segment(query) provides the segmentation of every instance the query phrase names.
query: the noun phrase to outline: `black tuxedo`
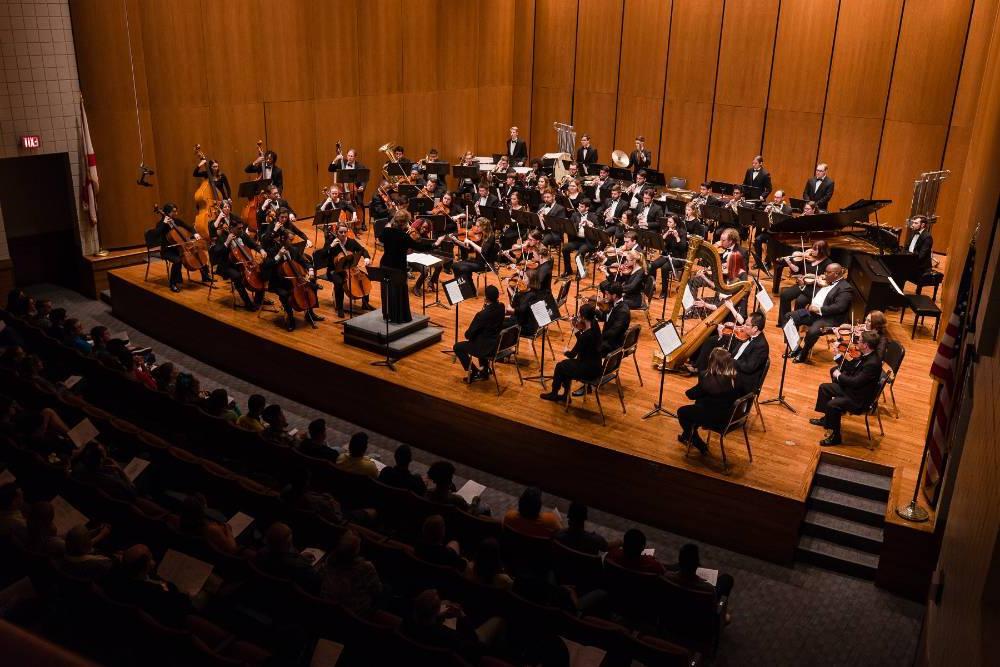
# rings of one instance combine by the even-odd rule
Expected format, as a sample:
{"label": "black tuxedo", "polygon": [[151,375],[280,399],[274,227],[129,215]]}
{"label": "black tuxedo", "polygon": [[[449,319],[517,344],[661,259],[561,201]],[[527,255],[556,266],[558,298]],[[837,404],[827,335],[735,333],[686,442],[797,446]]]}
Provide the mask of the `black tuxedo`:
{"label": "black tuxedo", "polygon": [[[492,194],[488,194],[486,198],[485,206],[490,207],[498,207],[500,203],[498,198]],[[473,202],[474,208],[480,205],[481,198],[477,195],[474,196]],[[476,212],[478,215],[478,208]]]}
{"label": "black tuxedo", "polygon": [[769,345],[765,336],[762,333],[747,341],[748,345],[738,359],[736,356],[743,342],[735,339],[730,343],[731,336],[720,337],[720,346],[728,346],[734,358],[734,363],[738,373],[741,386],[747,391],[756,390],[764,380],[763,374],[769,357]]}
{"label": "black tuxedo", "polygon": [[[932,268],[932,258],[933,238],[928,230],[924,230],[920,232],[913,250],[913,254],[917,257],[917,265],[916,270],[913,275],[904,276],[904,279],[914,282],[921,276]],[[908,252],[913,240],[912,235],[905,247]]]}
{"label": "black tuxedo", "polygon": [[809,327],[803,343],[800,343],[800,358],[804,359],[815,344],[821,334],[822,329],[839,325],[849,320],[854,293],[852,285],[844,278],[837,282],[826,296],[820,314],[811,313],[805,308],[811,303],[812,297],[810,291],[805,291],[799,302],[802,307],[789,314],[799,327],[804,325]]}
{"label": "black tuxedo", "polygon": [[581,165],[590,165],[598,162],[598,151],[592,146],[586,149],[582,147],[578,148],[576,152],[576,162]]}
{"label": "black tuxedo", "polygon": [[595,182],[595,200],[598,199],[602,203],[610,199],[613,186],[614,186],[614,181],[609,176],[603,183]]}
{"label": "black tuxedo", "polygon": [[772,191],[772,185],[771,176],[768,171],[762,168],[758,172],[756,178],[753,177],[754,170],[750,167],[746,172],[742,184],[745,186],[750,186],[762,188],[763,192],[762,196],[765,197]]}
{"label": "black tuxedo", "polygon": [[476,314],[465,333],[466,340],[455,344],[454,351],[466,370],[470,367],[471,356],[477,357],[482,366],[488,357],[495,353],[499,335],[502,330],[505,318],[505,308],[500,302],[486,303],[484,308]]}
{"label": "black tuxedo", "polygon": [[630,165],[634,174],[636,174],[641,170],[651,167],[651,151],[648,149],[643,149],[641,152],[643,158],[640,162],[640,151],[634,149],[630,154]]}
{"label": "black tuxedo", "polygon": [[[271,183],[279,188],[279,190],[284,190],[283,183],[283,173],[281,168],[276,165],[272,165],[271,170]],[[247,173],[252,173],[263,174],[263,163],[257,164],[251,163],[245,167],[244,172]]]}
{"label": "black tuxedo", "polygon": [[[328,167],[328,172],[335,172],[348,169],[345,169],[346,160],[337,160],[330,163]],[[367,181],[357,183],[358,202],[363,197],[363,193],[367,185]],[[356,160],[355,161],[353,169],[366,169],[365,165]]]}
{"label": "black tuxedo", "polygon": [[256,210],[256,216],[258,229],[264,228],[268,210],[274,208],[276,212],[283,208],[287,209],[293,214],[295,214],[288,201],[282,198],[278,198],[276,207],[271,205],[271,200],[267,200]]}
{"label": "black tuxedo", "polygon": [[828,177],[824,177],[820,182],[819,190],[816,189],[817,179],[813,178],[808,179],[804,188],[803,195],[803,199],[807,201],[814,201],[820,209],[824,211],[828,209],[828,205],[834,193],[834,181]]}
{"label": "black tuxedo", "polygon": [[[600,218],[602,225],[613,227],[621,224],[621,218],[629,209],[629,203],[627,199],[623,197],[619,197],[617,201],[609,198],[604,203],[598,213],[598,217]],[[610,222],[606,222],[606,216],[609,209],[613,209],[612,218],[618,218],[618,220],[613,220]]]}
{"label": "black tuxedo", "polygon": [[631,321],[631,311],[628,304],[623,300],[612,305],[608,313],[598,312],[598,319],[604,322],[601,346],[601,354],[606,355],[622,346]]}
{"label": "black tuxedo", "polygon": [[845,412],[861,412],[875,399],[882,370],[882,363],[877,353],[872,352],[854,361],[845,361],[838,378],[833,382],[821,384],[818,391],[816,406],[816,411],[825,413],[825,426],[833,431],[839,439],[841,424],[841,415]]}
{"label": "black tuxedo", "polygon": [[513,164],[527,159],[528,155],[526,144],[523,139],[517,139],[512,148],[510,138],[505,143],[505,152]]}
{"label": "black tuxedo", "polygon": [[505,183],[496,188],[497,198],[504,203],[508,202],[512,193],[518,191],[518,185],[513,185],[509,186]]}
{"label": "black tuxedo", "polygon": [[[646,218],[647,228],[654,231],[660,229],[660,220],[663,216],[663,209],[656,203],[651,203],[646,214]],[[640,204],[636,211],[637,217],[644,210],[645,206],[644,204]]]}

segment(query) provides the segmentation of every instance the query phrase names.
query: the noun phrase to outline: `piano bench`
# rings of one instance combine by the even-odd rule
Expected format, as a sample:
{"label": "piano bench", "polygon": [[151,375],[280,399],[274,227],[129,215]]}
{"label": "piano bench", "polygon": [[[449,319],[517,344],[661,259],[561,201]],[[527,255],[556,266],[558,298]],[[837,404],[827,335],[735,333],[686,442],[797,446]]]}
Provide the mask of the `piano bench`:
{"label": "piano bench", "polygon": [[916,286],[916,294],[921,294],[923,287],[933,287],[933,292],[932,298],[936,301],[939,288],[942,283],[944,275],[941,271],[929,270],[917,279]]}
{"label": "piano bench", "polygon": [[922,325],[923,319],[928,316],[933,317],[935,320],[933,335],[933,340],[937,338],[941,314],[941,310],[936,304],[933,299],[925,295],[919,294],[907,294],[905,297],[906,302],[904,307],[901,311],[900,322],[904,322],[903,321],[907,308],[913,311],[914,315],[913,326],[911,332],[911,339],[915,338],[916,331],[918,324]]}

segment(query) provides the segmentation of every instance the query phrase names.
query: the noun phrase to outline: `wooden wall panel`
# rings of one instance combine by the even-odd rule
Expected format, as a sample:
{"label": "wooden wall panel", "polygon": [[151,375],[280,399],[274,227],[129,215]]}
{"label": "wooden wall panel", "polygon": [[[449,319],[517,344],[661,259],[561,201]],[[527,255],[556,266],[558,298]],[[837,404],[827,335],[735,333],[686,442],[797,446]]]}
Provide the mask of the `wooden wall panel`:
{"label": "wooden wall panel", "polygon": [[796,111],[823,113],[839,3],[818,3],[811,0],[782,0],[775,47],[768,105],[768,110]]}
{"label": "wooden wall panel", "polygon": [[612,145],[615,135],[619,62],[622,34],[623,0],[581,0],[579,6],[574,85],[573,123],[576,128],[578,137],[585,133],[590,135],[595,146],[604,148],[607,152],[600,156],[604,159],[611,153],[606,147]]}
{"label": "wooden wall panel", "polygon": [[[439,89],[446,73],[443,68],[448,36],[463,33],[449,30],[439,31],[439,0],[406,0],[402,5],[402,12],[398,19],[405,26],[402,56],[402,90],[408,93]],[[373,46],[381,49],[381,40],[377,40]]]}
{"label": "wooden wall panel", "polygon": [[[230,36],[257,34],[262,28],[262,18],[257,12],[258,4],[249,0],[202,0],[200,9],[204,22],[201,31],[202,37],[210,46],[211,56],[205,60],[206,80],[211,82],[206,91],[208,100],[213,103],[234,104],[254,102],[260,99],[261,70],[259,65],[267,48],[248,48],[247,40],[230,38]],[[226,26],[220,34],[219,26]]]}
{"label": "wooden wall panel", "polygon": [[[858,199],[871,197],[882,125],[882,119],[853,118],[845,116],[826,114],[824,121],[819,155],[821,160],[829,164],[829,174],[835,183],[834,195],[830,206],[834,208],[848,204]],[[809,169],[788,184],[789,192],[798,197],[802,196],[805,182],[814,173]]]}
{"label": "wooden wall panel", "polygon": [[[179,0],[175,3],[139,3],[139,15],[129,14],[133,39],[140,38],[144,46],[148,81],[152,82],[148,89],[151,108],[189,106],[201,106],[206,104],[208,90],[206,64],[208,51],[203,28],[204,24],[200,9],[200,0]],[[141,25],[141,34],[135,29]]]}
{"label": "wooden wall panel", "polygon": [[864,118],[882,118],[889,85],[902,8],[902,0],[887,0],[875,3],[864,0],[841,0],[827,100],[827,113]]}
{"label": "wooden wall panel", "polygon": [[515,90],[512,86],[478,87],[476,104],[474,141],[466,147],[460,146],[454,155],[445,155],[448,160],[453,161],[466,150],[475,150],[477,154],[490,153],[495,150],[501,150],[512,123],[512,98]]}
{"label": "wooden wall panel", "polygon": [[362,95],[372,95],[382,93],[396,93],[401,91],[404,46],[408,43],[404,38],[402,24],[399,18],[402,13],[402,0],[370,0],[364,3],[357,22],[359,44],[361,45],[359,57],[359,87]]}
{"label": "wooden wall panel", "polygon": [[609,162],[615,133],[616,109],[617,93],[606,93],[592,92],[582,96],[576,97],[574,103],[574,125],[577,130],[577,143],[579,147],[579,137],[585,133],[590,135],[594,146],[598,148],[600,160],[604,163]]}
{"label": "wooden wall panel", "polygon": [[[439,94],[440,110],[440,130],[434,144],[444,159],[452,162],[461,154],[476,145],[477,137],[477,126],[480,120],[476,113],[477,107],[477,91],[474,87],[468,89],[443,91]],[[501,138],[506,128],[500,127],[497,133]],[[502,117],[500,125],[507,124],[507,117]]]}
{"label": "wooden wall panel", "polygon": [[707,174],[709,179],[733,182],[740,182],[753,157],[761,151],[761,137],[765,112],[763,108],[754,108],[717,105],[715,108],[710,140],[710,151]]}
{"label": "wooden wall panel", "polygon": [[[531,132],[532,83],[533,75],[533,55],[536,32],[534,19],[535,11],[535,0],[513,0],[514,25],[513,74],[513,87],[511,101],[511,124],[519,127],[522,136],[527,143],[529,154],[533,156],[541,153],[534,150],[533,139]],[[506,136],[506,132],[496,140],[501,146]]]}
{"label": "wooden wall panel", "polygon": [[263,105],[257,102],[240,104],[217,104],[209,106],[209,118],[211,143],[204,146],[207,157],[219,161],[223,170],[228,176],[235,199],[239,183],[249,179],[250,175],[244,173],[243,169],[256,155],[255,141],[265,138]]}
{"label": "wooden wall panel", "polygon": [[[553,126],[553,122],[568,122],[571,115],[572,96],[570,89],[556,88],[532,88],[532,106],[531,110],[532,120],[531,130],[532,142],[529,147],[531,157],[537,157],[545,153],[556,151],[556,136]],[[503,138],[497,142],[502,149]]]}
{"label": "wooden wall panel", "polygon": [[665,104],[663,116],[661,154],[653,157],[654,162],[658,159],[659,169],[668,179],[672,176],[687,178],[690,184],[696,184],[705,178],[707,167],[707,148],[710,136],[711,103],[699,102],[673,102],[668,100]]}
{"label": "wooden wall panel", "polygon": [[[816,164],[822,118],[822,114],[780,110],[769,108],[767,112],[765,143],[763,153],[766,168],[771,172],[773,187],[788,189],[797,197],[802,194],[801,189],[806,179],[812,175]],[[836,188],[843,187],[838,181]]]}
{"label": "wooden wall panel", "polygon": [[[312,109],[314,118],[316,157],[315,181],[320,187],[333,182],[332,174],[327,171],[329,164],[336,155],[336,145],[339,140],[342,144],[342,150],[345,154],[352,148],[359,152],[358,159],[373,172],[372,178],[376,177],[378,167],[382,164],[382,160],[378,160],[376,165],[372,164],[372,148],[363,151],[359,141],[364,122],[359,97],[320,99],[313,102]],[[316,196],[316,204],[321,197],[318,189],[310,194]]]}
{"label": "wooden wall panel", "polygon": [[284,102],[269,102],[265,104],[269,145],[279,153],[279,166],[283,168],[284,184],[283,195],[301,217],[311,215],[318,198],[319,183],[316,178],[317,168],[315,117],[313,101],[289,101]]}
{"label": "wooden wall panel", "polygon": [[762,109],[766,107],[778,14],[778,0],[726,0],[721,40],[718,57],[718,75],[716,84],[715,105],[749,107]]}
{"label": "wooden wall panel", "polygon": [[450,32],[455,38],[447,40],[449,44],[449,60],[454,60],[456,67],[477,72],[477,78],[471,83],[480,87],[511,86],[514,80],[514,66],[515,44],[523,45],[525,30],[524,26],[519,26],[515,35],[515,12],[511,11],[511,3],[507,0],[484,0],[478,4],[476,35],[477,54],[474,63],[469,63],[467,59],[461,55],[463,46],[462,40],[456,33]]}
{"label": "wooden wall panel", "polygon": [[[625,0],[620,59],[618,101],[614,145],[597,147],[607,155],[615,148],[631,152],[635,136],[644,135],[649,139],[649,146],[659,148],[659,130],[662,120],[663,99],[672,6],[672,0]],[[654,165],[660,156],[654,154]]]}
{"label": "wooden wall panel", "polygon": [[306,0],[284,0],[279,7],[268,0],[258,0],[257,11],[258,22],[264,24],[265,33],[269,36],[266,50],[260,54],[257,64],[260,69],[261,81],[260,92],[265,102],[312,99],[313,94],[313,73],[311,65],[313,58],[314,42],[327,36],[316,29],[317,24],[314,4]]}
{"label": "wooden wall panel", "polygon": [[571,123],[573,104],[573,76],[576,48],[577,0],[535,0],[535,34],[532,82],[530,153],[532,157],[555,150],[555,136],[551,126],[553,122]]}
{"label": "wooden wall panel", "polygon": [[309,46],[313,84],[313,94],[317,99],[350,97],[357,96],[360,90],[359,75],[360,68],[359,55],[362,50],[359,32],[356,28],[360,21],[368,21],[367,4],[357,0],[339,0],[335,4],[319,0],[312,3],[310,11],[311,25],[326,27],[319,34],[319,38],[311,37]]}
{"label": "wooden wall panel", "polygon": [[896,58],[897,67],[894,71],[886,118],[890,120],[943,125],[948,124],[953,104],[972,4],[972,0],[937,0],[933,2],[908,3],[904,11]]}
{"label": "wooden wall panel", "polygon": [[713,102],[724,5],[723,0],[674,0],[667,68],[667,101]]}

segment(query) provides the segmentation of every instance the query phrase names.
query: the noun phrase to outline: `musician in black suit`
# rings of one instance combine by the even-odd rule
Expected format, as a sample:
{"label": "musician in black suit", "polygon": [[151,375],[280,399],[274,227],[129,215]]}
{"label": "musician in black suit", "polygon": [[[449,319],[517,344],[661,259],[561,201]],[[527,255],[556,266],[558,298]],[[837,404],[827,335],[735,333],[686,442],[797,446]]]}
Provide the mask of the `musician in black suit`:
{"label": "musician in black suit", "polygon": [[563,260],[563,278],[573,274],[571,257],[575,251],[581,259],[596,249],[586,237],[586,229],[597,227],[599,223],[596,214],[590,212],[591,203],[589,199],[584,198],[579,201],[576,211],[571,216],[576,232],[570,235],[568,241],[562,246]]}
{"label": "musician in black suit", "polygon": [[[327,168],[329,172],[336,172],[342,170],[359,170],[366,169],[365,165],[361,163],[357,159],[356,149],[350,148],[346,154],[336,156]],[[354,198],[351,203],[358,207],[363,207],[363,198],[364,192],[367,186],[367,181],[357,182]],[[365,231],[367,226],[363,220],[362,231]]]}
{"label": "musician in black suit", "polygon": [[711,351],[706,369],[699,373],[698,383],[686,391],[686,396],[695,401],[692,405],[681,406],[676,412],[683,431],[677,436],[681,443],[694,445],[702,455],[707,454],[707,445],[697,432],[699,427],[718,427],[726,425],[736,400],[749,389],[743,386],[731,354],[725,348],[717,347]]}
{"label": "musician in black suit", "polygon": [[932,259],[933,239],[929,230],[926,216],[919,215],[912,218],[909,225],[911,232],[910,238],[906,245],[906,251],[916,256],[917,262],[913,272],[895,279],[902,289],[904,281],[908,281],[917,284],[921,277],[932,269]]}
{"label": "musician in black suit", "polygon": [[830,201],[834,193],[834,181],[827,176],[828,170],[828,164],[821,163],[816,166],[814,177],[807,180],[803,193],[803,199],[807,201],[812,201],[816,203],[820,210],[826,211]]}
{"label": "musician in black suit", "polygon": [[[565,207],[555,202],[555,192],[550,188],[545,190],[542,195],[542,204],[537,212],[544,225],[544,217],[548,216],[559,218],[568,218]],[[554,232],[546,228],[543,239],[543,243],[548,246],[559,246],[562,242],[562,234]]]}
{"label": "musician in black suit", "polygon": [[625,193],[629,199],[629,204],[632,209],[638,208],[642,201],[642,195],[647,190],[653,189],[653,186],[647,182],[647,172],[643,169],[636,174],[635,178],[635,182],[626,189]]}
{"label": "musician in black suit", "polygon": [[[334,285],[334,304],[339,318],[344,318],[344,310],[343,306],[345,294],[344,286],[347,279],[347,267],[337,270],[335,267],[337,258],[348,252],[353,253],[355,257],[360,257],[358,266],[363,267],[370,265],[370,255],[366,248],[354,238],[349,238],[347,225],[342,224],[337,226],[335,233],[326,232],[326,246],[314,253],[314,261],[317,267],[327,269],[327,279]],[[368,311],[375,309],[369,304],[369,295],[361,297],[361,310]]]}
{"label": "musician in black suit", "polygon": [[830,431],[819,444],[823,446],[841,445],[841,417],[844,412],[861,412],[874,400],[882,370],[882,362],[875,350],[879,341],[879,335],[873,331],[865,331],[861,336],[859,347],[861,356],[857,359],[844,362],[841,368],[832,371],[833,382],[821,384],[819,388],[815,410],[825,415],[821,418],[810,419],[810,423],[826,428]]}
{"label": "musician in black suit", "polygon": [[509,206],[509,202],[511,197],[518,189],[516,181],[516,172],[510,171],[505,174],[504,182],[496,187],[496,196],[503,206]]}
{"label": "musician in black suit", "polygon": [[228,201],[223,201],[220,206],[218,215],[208,226],[209,237],[214,243],[226,227],[231,227],[236,221],[243,222],[241,218],[232,212],[232,204]]}
{"label": "musician in black suit", "polygon": [[194,178],[209,178],[210,173],[213,188],[215,196],[224,200],[231,200],[231,189],[228,178],[222,171],[219,162],[215,160],[210,160],[202,159],[195,168],[193,174]]}
{"label": "musician in black suit", "polygon": [[663,215],[663,210],[653,199],[655,191],[653,188],[647,188],[642,193],[642,202],[636,209],[636,213],[637,225],[639,229],[645,229],[654,231],[658,231],[661,225],[660,220]]}
{"label": "musician in black suit", "polygon": [[582,306],[573,322],[575,339],[574,347],[564,352],[567,358],[556,364],[551,391],[540,395],[543,400],[560,401],[566,399],[572,380],[594,380],[602,373],[601,332],[596,315],[596,307],[589,303]]}
{"label": "musician in black suit", "polygon": [[795,285],[784,288],[780,291],[780,304],[778,316],[778,322],[783,322],[787,314],[794,308],[800,308],[805,306],[811,298],[812,292],[811,282],[825,273],[827,268],[832,261],[829,256],[829,246],[825,240],[820,239],[813,243],[804,259],[796,262],[791,256],[779,259],[788,267],[796,281]]}
{"label": "musician in black suit", "polygon": [[756,155],[753,160],[751,167],[747,169],[743,180],[742,185],[760,188],[763,190],[761,197],[763,199],[767,197],[772,190],[772,183],[770,174],[763,166],[763,159],[761,155]]}
{"label": "musician in black suit", "polygon": [[613,188],[616,184],[614,180],[610,178],[610,168],[604,164],[599,171],[598,176],[593,185],[595,192],[594,200],[595,204],[599,204],[603,205],[610,197]]}
{"label": "musician in black suit", "polygon": [[283,191],[283,173],[281,168],[277,166],[276,162],[278,157],[275,151],[269,149],[263,156],[259,156],[251,163],[245,167],[244,172],[260,174],[261,179],[270,179],[272,184]]}
{"label": "musician in black suit", "polygon": [[745,391],[757,391],[764,379],[765,367],[769,357],[769,345],[763,331],[765,324],[765,316],[756,310],[747,317],[742,327],[747,339],[741,340],[734,334],[720,335],[716,346],[725,348],[731,352],[737,372],[740,384]]}
{"label": "musician in black suit", "polygon": [[505,148],[505,154],[510,158],[510,162],[515,166],[522,166],[527,159],[528,155],[526,144],[523,140],[519,138],[519,129],[515,126],[510,128],[510,135]]}
{"label": "musician in black suit", "polygon": [[624,298],[624,290],[621,284],[616,282],[602,283],[602,298],[611,305],[606,312],[598,310],[597,316],[598,320],[604,323],[601,346],[601,354],[606,355],[622,346],[631,322],[631,310]]}
{"label": "musician in black suit", "polygon": [[253,300],[250,297],[244,277],[243,265],[233,258],[233,253],[239,257],[239,250],[232,252],[234,244],[246,249],[244,254],[252,257],[254,251],[264,253],[263,248],[246,234],[245,225],[241,220],[235,218],[228,228],[228,233],[224,232],[219,235],[213,254],[217,259],[219,274],[230,280],[234,288],[241,298],[247,310],[253,312],[259,309],[264,299],[264,290],[255,291]]}
{"label": "musician in black suit", "polygon": [[271,211],[277,214],[282,209],[287,210],[290,214],[294,215],[294,211],[288,201],[282,197],[278,186],[271,185],[267,190],[264,200],[256,213],[257,223],[259,233],[263,233],[261,230],[266,226],[267,214]]}
{"label": "musician in black suit", "polygon": [[705,205],[717,206],[721,204],[721,199],[714,194],[711,190],[711,184],[707,182],[702,182],[699,186],[699,190],[692,200],[696,204],[700,206]]}
{"label": "musician in black suit", "polygon": [[491,194],[487,183],[484,181],[478,185],[476,198],[474,200],[474,205],[475,213],[477,217],[480,215],[480,208],[484,206],[487,207],[497,207],[499,204],[499,200],[495,195]]}
{"label": "musician in black suit", "polygon": [[622,187],[617,183],[610,187],[609,195],[604,198],[604,202],[598,212],[598,218],[605,229],[609,234],[616,235],[617,230],[620,226],[622,217],[629,209],[629,204],[628,199],[622,196]]}
{"label": "musician in black suit", "polygon": [[[772,199],[764,208],[765,214],[786,215],[792,215],[792,207],[785,197],[785,192],[779,189],[774,191]],[[765,262],[764,244],[768,243],[771,235],[768,229],[759,229],[753,240],[753,253],[758,266],[764,266]]]}
{"label": "musician in black suit", "polygon": [[[294,309],[291,299],[294,287],[293,281],[280,270],[282,263],[295,262],[306,272],[308,280],[308,288],[316,290],[315,274],[310,256],[304,253],[302,244],[293,244],[294,230],[288,227],[283,227],[275,233],[274,244],[266,247],[265,259],[262,265],[263,275],[267,277],[269,290],[278,296],[286,315],[286,329],[292,332],[295,328]],[[306,309],[304,316],[306,321],[315,328],[317,323],[325,318],[317,314],[311,309]]]}
{"label": "musician in black suit", "polygon": [[629,157],[630,161],[630,165],[635,175],[639,175],[639,172],[651,166],[651,151],[645,147],[645,137],[641,135],[636,137],[635,142],[635,149],[631,152]]}
{"label": "musician in black suit", "polygon": [[[454,344],[454,353],[469,374],[468,383],[489,378],[488,357],[496,352],[499,335],[503,327],[505,316],[505,308],[499,301],[499,291],[495,285],[488,285],[484,291],[485,304],[482,310],[476,314],[465,333],[466,340]],[[472,361],[472,357],[476,357],[479,363],[479,369]]]}
{"label": "musician in black suit", "polygon": [[584,174],[589,174],[587,166],[598,162],[598,150],[591,145],[591,140],[589,135],[585,134],[581,138],[581,145],[576,152],[576,162],[583,167]]}
{"label": "musician in black suit", "polygon": [[661,229],[661,236],[663,240],[663,246],[660,256],[649,264],[649,273],[655,276],[657,271],[661,271],[661,291],[658,298],[666,299],[669,274],[682,270],[688,249],[688,234],[685,227],[676,215],[670,213]]}
{"label": "musician in black suit", "polygon": [[282,232],[287,231],[299,239],[296,244],[310,249],[314,244],[295,223],[294,216],[289,209],[279,208],[274,223],[263,224],[258,227],[260,242],[270,251],[272,245],[280,241]]}
{"label": "musician in black suit", "polygon": [[808,326],[808,331],[795,354],[792,363],[803,363],[807,361],[809,353],[819,338],[823,329],[836,326],[849,320],[854,291],[849,282],[844,279],[846,271],[838,263],[830,263],[823,275],[825,286],[815,282],[815,291],[810,297],[808,293],[802,297],[804,303],[803,307],[793,311],[787,315],[799,326]]}
{"label": "musician in black suit", "polygon": [[[192,226],[179,218],[172,216],[177,210],[177,206],[171,203],[165,203],[161,209],[162,214],[155,228],[157,236],[160,240],[161,248],[160,253],[162,258],[171,265],[168,280],[169,287],[172,292],[179,292],[182,279],[182,249],[173,244],[168,234],[175,227],[184,228],[193,240],[201,240],[200,236]],[[205,265],[201,270],[202,282],[210,282],[209,266]]]}

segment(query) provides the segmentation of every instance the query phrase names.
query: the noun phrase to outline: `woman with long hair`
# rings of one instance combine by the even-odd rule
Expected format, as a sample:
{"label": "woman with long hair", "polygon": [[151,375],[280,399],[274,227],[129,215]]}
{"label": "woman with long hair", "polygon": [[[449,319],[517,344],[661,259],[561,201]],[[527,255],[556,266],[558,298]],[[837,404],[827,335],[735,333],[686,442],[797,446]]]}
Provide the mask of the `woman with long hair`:
{"label": "woman with long hair", "polygon": [[723,348],[716,348],[710,353],[707,369],[699,374],[698,383],[686,391],[687,397],[694,400],[694,404],[680,407],[677,412],[682,431],[678,438],[682,443],[694,445],[703,455],[707,453],[707,445],[697,432],[698,427],[722,427],[728,420],[734,404],[744,391],[740,384],[733,358],[729,351]]}

